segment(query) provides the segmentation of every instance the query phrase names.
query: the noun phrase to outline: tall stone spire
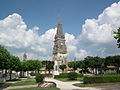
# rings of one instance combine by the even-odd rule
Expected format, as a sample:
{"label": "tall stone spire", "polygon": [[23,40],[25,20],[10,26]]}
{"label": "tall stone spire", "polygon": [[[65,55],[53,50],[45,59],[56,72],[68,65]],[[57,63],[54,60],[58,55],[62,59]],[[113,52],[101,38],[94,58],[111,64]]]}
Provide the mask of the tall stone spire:
{"label": "tall stone spire", "polygon": [[54,75],[60,75],[58,74],[62,71],[59,69],[59,66],[63,64],[67,64],[67,50],[65,42],[65,37],[62,30],[62,24],[60,22],[60,17],[59,15],[58,20],[57,30],[54,40],[55,38],[54,42],[53,53],[54,69]]}
{"label": "tall stone spire", "polygon": [[60,24],[60,16],[58,16],[58,24]]}
{"label": "tall stone spire", "polygon": [[57,32],[55,36],[54,44],[53,53],[54,54],[61,53],[62,54],[66,54],[67,52],[66,46],[65,43],[65,37],[62,30],[62,24],[60,22],[60,17],[59,15],[58,19]]}
{"label": "tall stone spire", "polygon": [[60,16],[58,16],[58,20],[57,31],[57,35],[63,35],[62,28],[62,24],[60,22]]}

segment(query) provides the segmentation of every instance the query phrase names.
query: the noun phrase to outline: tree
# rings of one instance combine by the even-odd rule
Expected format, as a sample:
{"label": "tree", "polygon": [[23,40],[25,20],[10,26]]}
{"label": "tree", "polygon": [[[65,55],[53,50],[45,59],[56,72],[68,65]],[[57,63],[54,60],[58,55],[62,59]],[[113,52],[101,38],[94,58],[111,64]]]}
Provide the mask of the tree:
{"label": "tree", "polygon": [[[102,73],[102,72],[104,65],[104,59],[97,56],[95,57],[88,56],[90,57],[85,58],[86,62],[87,62],[87,66],[92,69],[94,75],[95,74]],[[95,73],[94,71],[95,68]],[[85,65],[86,65],[86,64],[85,63]],[[98,73],[98,71],[99,71],[99,72]]]}
{"label": "tree", "polygon": [[120,26],[115,33],[114,31],[115,36],[114,37],[117,41],[117,45],[119,49],[120,47]]}
{"label": "tree", "polygon": [[61,64],[59,68],[63,71],[61,72],[63,72],[65,68],[66,70],[67,66],[63,64],[62,66]]}
{"label": "tree", "polygon": [[75,70],[77,70],[78,66],[79,65],[75,62],[69,62],[68,65],[71,69],[72,67],[75,73]]}
{"label": "tree", "polygon": [[29,61],[21,62],[21,76],[24,76],[24,72],[28,71],[27,72],[27,77],[29,73],[29,71],[34,71],[39,73],[39,69],[43,66],[42,65],[41,61],[35,60],[27,60]]}
{"label": "tree", "polygon": [[2,76],[3,74],[3,70],[5,70],[5,75],[3,77],[7,78],[6,77],[8,66],[8,62],[10,58],[10,54],[7,49],[0,45],[0,68],[2,71]]}
{"label": "tree", "polygon": [[50,73],[50,72],[54,67],[54,61],[42,61],[42,67],[45,67],[46,71],[45,69],[45,74],[48,69],[49,73]]}
{"label": "tree", "polygon": [[106,57],[105,64],[105,66],[116,66],[117,67],[116,72],[117,73],[119,73],[120,61],[120,55],[116,55],[114,56],[110,56]]}
{"label": "tree", "polygon": [[54,62],[52,61],[47,61],[46,64],[46,68],[49,72],[50,75],[50,71],[54,68]]}
{"label": "tree", "polygon": [[11,79],[12,72],[13,70],[17,70],[20,64],[20,59],[18,57],[14,56],[10,56],[10,58],[8,62],[8,66],[10,70],[10,81],[12,78]]}

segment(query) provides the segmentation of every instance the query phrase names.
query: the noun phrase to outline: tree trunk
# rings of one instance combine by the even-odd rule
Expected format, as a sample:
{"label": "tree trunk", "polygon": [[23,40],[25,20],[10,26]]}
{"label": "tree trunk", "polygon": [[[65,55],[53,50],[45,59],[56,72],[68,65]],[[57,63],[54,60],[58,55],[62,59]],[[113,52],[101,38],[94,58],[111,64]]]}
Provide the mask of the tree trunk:
{"label": "tree trunk", "polygon": [[50,70],[48,70],[49,72],[50,75]]}
{"label": "tree trunk", "polygon": [[29,71],[27,71],[27,77],[29,77]]}
{"label": "tree trunk", "polygon": [[10,80],[12,80],[12,70],[10,70]]}
{"label": "tree trunk", "polygon": [[20,71],[20,77],[22,77],[22,71]]}
{"label": "tree trunk", "polygon": [[7,68],[5,71],[5,82],[6,80],[7,72]]}
{"label": "tree trunk", "polygon": [[64,73],[64,70],[62,70],[62,73]]}
{"label": "tree trunk", "polygon": [[119,73],[119,67],[117,67],[116,72],[118,75]]}
{"label": "tree trunk", "polygon": [[38,74],[40,72],[39,68],[38,70]]}

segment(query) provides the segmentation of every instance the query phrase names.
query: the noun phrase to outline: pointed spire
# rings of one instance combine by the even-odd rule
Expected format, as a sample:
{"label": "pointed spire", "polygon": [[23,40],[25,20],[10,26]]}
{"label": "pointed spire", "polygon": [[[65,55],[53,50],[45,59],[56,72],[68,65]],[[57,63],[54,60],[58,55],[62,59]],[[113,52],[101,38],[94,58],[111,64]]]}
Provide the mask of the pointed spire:
{"label": "pointed spire", "polygon": [[60,22],[60,16],[58,16],[58,22],[57,31],[57,35],[63,35],[62,28],[62,24]]}
{"label": "pointed spire", "polygon": [[58,16],[58,24],[60,24],[60,16]]}

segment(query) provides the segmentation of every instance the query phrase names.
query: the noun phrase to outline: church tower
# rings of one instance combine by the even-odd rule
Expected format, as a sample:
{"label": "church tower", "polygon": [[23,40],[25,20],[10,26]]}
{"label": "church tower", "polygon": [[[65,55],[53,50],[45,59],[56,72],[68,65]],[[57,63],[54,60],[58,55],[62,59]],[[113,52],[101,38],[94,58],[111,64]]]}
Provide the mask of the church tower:
{"label": "church tower", "polygon": [[25,52],[23,56],[23,61],[27,61],[27,56]]}
{"label": "church tower", "polygon": [[62,24],[60,22],[60,17],[58,17],[58,21],[57,30],[54,40],[55,39],[54,41],[53,54],[54,67],[54,71],[53,74],[55,75],[59,75],[59,74],[61,71],[62,70],[58,67],[63,64],[67,64],[67,50],[65,42],[65,35],[63,33],[62,28]]}

